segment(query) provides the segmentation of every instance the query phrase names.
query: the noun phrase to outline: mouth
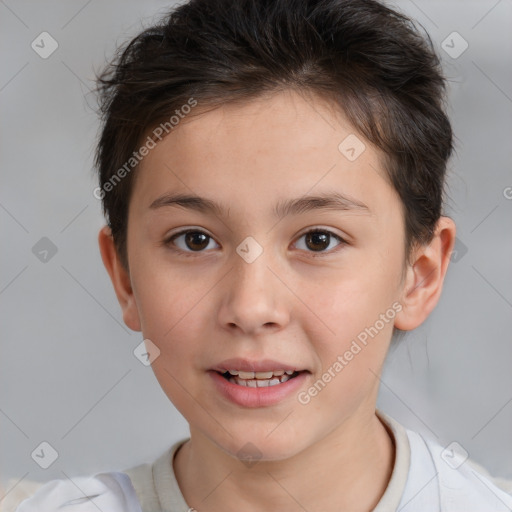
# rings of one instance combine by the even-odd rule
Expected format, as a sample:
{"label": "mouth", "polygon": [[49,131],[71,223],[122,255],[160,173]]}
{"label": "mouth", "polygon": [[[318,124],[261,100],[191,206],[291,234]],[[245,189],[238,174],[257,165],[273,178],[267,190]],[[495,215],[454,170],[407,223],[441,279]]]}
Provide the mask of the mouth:
{"label": "mouth", "polygon": [[282,365],[272,365],[274,369],[266,369],[260,364],[254,365],[258,371],[253,371],[246,367],[242,370],[230,369],[236,366],[230,364],[223,367],[218,367],[209,371],[215,390],[225,399],[238,406],[249,408],[268,407],[276,405],[286,400],[291,400],[302,387],[306,385],[311,374],[308,370],[297,370],[292,367],[278,370]]}
{"label": "mouth", "polygon": [[242,358],[238,357],[225,360],[210,368],[207,372],[210,376],[214,385],[214,389],[225,399],[237,405],[246,408],[269,407],[280,403],[286,400],[292,400],[294,395],[307,383],[312,373],[303,364],[297,363],[293,364],[272,359]]}
{"label": "mouth", "polygon": [[260,388],[277,386],[297,377],[300,374],[307,371],[282,370],[262,371],[257,372],[236,370],[228,370],[226,371],[217,371],[222,377],[232,384],[253,388]]}

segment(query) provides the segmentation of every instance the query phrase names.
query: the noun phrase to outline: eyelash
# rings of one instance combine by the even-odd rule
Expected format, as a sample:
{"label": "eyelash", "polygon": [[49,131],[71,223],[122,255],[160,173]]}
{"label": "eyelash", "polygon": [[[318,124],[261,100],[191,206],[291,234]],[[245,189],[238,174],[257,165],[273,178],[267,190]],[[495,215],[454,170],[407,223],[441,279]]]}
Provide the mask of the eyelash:
{"label": "eyelash", "polygon": [[[186,257],[195,257],[205,252],[206,251],[185,251],[178,248],[172,247],[174,240],[180,236],[190,233],[200,233],[206,235],[208,238],[213,239],[210,235],[199,229],[188,229],[176,233],[164,240],[163,245],[175,252],[178,252],[182,254]],[[347,243],[344,239],[330,230],[317,228],[313,228],[301,234],[298,239],[299,239],[310,233],[320,233],[327,234],[336,239],[341,243],[336,248],[329,251],[324,251],[315,253],[314,251],[309,251],[314,258],[320,257],[324,257],[336,252]]]}

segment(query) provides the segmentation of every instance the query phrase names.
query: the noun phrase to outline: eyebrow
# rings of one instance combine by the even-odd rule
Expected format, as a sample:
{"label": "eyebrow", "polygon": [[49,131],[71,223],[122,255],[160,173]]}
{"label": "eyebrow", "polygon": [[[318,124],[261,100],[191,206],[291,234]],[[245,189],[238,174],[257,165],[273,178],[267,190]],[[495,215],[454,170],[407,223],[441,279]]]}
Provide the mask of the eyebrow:
{"label": "eyebrow", "polygon": [[[315,210],[323,209],[341,211],[359,211],[362,213],[371,213],[369,207],[365,204],[353,198],[350,198],[337,192],[327,192],[322,194],[306,196],[294,199],[281,200],[274,206],[273,213],[278,218],[282,218],[288,215],[297,215]],[[173,194],[169,193],[161,196],[154,200],[149,207],[152,210],[164,207],[175,206],[197,211],[204,213],[212,213],[220,217],[224,214],[229,215],[229,208],[222,204],[207,198],[189,194]]]}

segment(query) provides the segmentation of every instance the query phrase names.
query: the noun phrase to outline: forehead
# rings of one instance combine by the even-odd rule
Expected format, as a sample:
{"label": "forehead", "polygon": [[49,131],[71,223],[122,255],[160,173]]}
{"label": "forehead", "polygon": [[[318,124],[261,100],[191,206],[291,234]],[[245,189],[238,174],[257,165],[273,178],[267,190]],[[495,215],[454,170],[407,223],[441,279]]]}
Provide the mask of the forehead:
{"label": "forehead", "polygon": [[305,97],[293,91],[286,91],[253,100],[244,104],[229,104],[184,118],[175,129],[152,149],[139,165],[133,198],[139,208],[148,208],[158,195],[168,192],[178,192],[216,198],[224,204],[236,204],[260,210],[266,199],[291,197],[330,190],[378,207],[394,196],[394,191],[389,185],[382,168],[380,152],[358,134],[342,114],[317,97]]}

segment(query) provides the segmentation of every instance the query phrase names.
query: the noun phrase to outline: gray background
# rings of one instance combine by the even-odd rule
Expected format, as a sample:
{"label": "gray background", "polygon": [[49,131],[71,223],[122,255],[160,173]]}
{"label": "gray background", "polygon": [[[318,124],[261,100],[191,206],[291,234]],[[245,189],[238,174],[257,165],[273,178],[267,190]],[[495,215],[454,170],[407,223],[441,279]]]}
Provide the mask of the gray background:
{"label": "gray background", "polygon": [[[133,351],[143,337],[124,326],[119,306],[99,254],[96,235],[103,224],[99,202],[91,193],[96,184],[91,165],[98,124],[91,93],[93,70],[99,70],[116,45],[134,35],[172,4],[167,1],[86,0],[32,1],[0,0],[0,113],[1,167],[0,214],[3,243],[0,279],[0,298],[2,334],[0,365],[0,453],[2,482],[14,477],[40,481],[125,468],[151,460],[188,432],[186,423],[163,393],[151,370],[134,357]],[[405,0],[391,3],[416,19],[428,30],[442,58],[450,81],[450,114],[457,139],[457,152],[450,165],[448,214],[457,222],[459,250],[448,271],[442,298],[430,318],[390,351],[383,376],[378,406],[409,428],[432,437],[444,446],[455,440],[494,475],[512,478],[512,199],[511,151],[512,119],[512,0],[460,1]],[[60,454],[55,463],[45,470],[36,465],[30,454],[45,440]],[[42,59],[30,46],[42,31],[48,31],[60,46],[48,59]],[[456,59],[442,49],[443,41],[455,30],[470,44],[467,50]],[[31,250],[42,237],[50,238],[58,251],[42,263]]]}

